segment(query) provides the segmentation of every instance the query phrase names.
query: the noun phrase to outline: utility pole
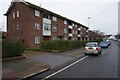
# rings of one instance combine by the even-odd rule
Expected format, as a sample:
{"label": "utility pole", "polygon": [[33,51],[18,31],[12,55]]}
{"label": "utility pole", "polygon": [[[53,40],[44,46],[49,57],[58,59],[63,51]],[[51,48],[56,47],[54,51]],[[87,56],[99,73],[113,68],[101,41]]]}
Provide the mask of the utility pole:
{"label": "utility pole", "polygon": [[[89,27],[89,21],[91,18],[92,17],[88,17],[88,29]],[[89,37],[89,30],[88,33],[88,43],[90,38]]]}

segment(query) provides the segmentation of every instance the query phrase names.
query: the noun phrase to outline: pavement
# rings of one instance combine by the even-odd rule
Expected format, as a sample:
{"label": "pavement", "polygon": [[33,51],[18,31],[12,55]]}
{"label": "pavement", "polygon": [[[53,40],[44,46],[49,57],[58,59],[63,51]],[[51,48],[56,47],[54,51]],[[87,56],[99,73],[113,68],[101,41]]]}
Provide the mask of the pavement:
{"label": "pavement", "polygon": [[6,80],[8,79],[12,79],[16,80],[17,79],[26,78],[36,74],[47,70],[50,69],[50,66],[47,64],[40,62],[29,59],[24,58],[24,59],[9,60],[5,61],[2,62],[2,78]]}
{"label": "pavement", "polygon": [[94,80],[118,80],[117,78],[119,77],[120,79],[120,69],[118,69],[119,67],[118,60],[120,60],[118,57],[119,56],[118,54],[120,50],[120,48],[117,42],[113,41],[111,41],[111,46],[109,48],[105,48],[104,47],[103,52],[102,54],[98,56],[92,55],[84,55],[83,58],[80,58],[72,63],[72,64],[65,66],[63,66],[54,70],[49,71],[42,74],[39,74],[35,76],[30,78],[29,80],[33,80],[37,78],[39,79],[40,78],[45,79],[50,78],[48,79],[52,78],[57,79],[70,78],[74,79],[75,78],[79,78],[81,80],[91,79]]}
{"label": "pavement", "polygon": [[69,61],[73,59],[78,57],[79,56],[83,53],[83,48],[79,49],[77,49],[63,52],[57,53],[50,52],[36,51],[32,51],[26,50],[24,54],[23,55],[27,58],[19,59],[11,60],[7,60],[2,62],[2,71],[3,69],[2,74],[3,72],[2,77],[2,78],[6,80],[7,79],[17,79],[26,78],[37,74],[45,71],[51,68],[52,69]]}

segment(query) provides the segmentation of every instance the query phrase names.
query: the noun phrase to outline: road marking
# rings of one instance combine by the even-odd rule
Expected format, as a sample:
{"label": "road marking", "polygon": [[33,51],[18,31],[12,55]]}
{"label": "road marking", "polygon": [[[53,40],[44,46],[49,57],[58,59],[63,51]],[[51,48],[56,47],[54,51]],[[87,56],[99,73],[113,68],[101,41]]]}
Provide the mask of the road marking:
{"label": "road marking", "polygon": [[88,57],[89,56],[86,56],[82,58],[71,64],[58,71],[42,79],[43,80],[47,79],[59,73],[68,68],[81,61]]}

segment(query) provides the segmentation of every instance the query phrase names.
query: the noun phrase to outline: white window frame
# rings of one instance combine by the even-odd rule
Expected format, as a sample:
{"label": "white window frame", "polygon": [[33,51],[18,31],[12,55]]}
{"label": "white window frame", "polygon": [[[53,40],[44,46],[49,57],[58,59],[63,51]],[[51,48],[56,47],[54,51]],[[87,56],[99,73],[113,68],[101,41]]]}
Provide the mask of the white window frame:
{"label": "white window frame", "polygon": [[53,32],[57,32],[57,27],[53,26]]}
{"label": "white window frame", "polygon": [[77,24],[74,26],[77,27]]}
{"label": "white window frame", "polygon": [[57,21],[57,17],[53,16],[53,21],[57,22],[55,21]]}
{"label": "white window frame", "polygon": [[67,33],[67,29],[64,29],[64,33]]}
{"label": "white window frame", "polygon": [[13,18],[15,18],[15,12],[13,12]]}
{"label": "white window frame", "polygon": [[71,39],[74,40],[74,38]]}
{"label": "white window frame", "polygon": [[19,17],[19,11],[17,11],[17,17]]}
{"label": "white window frame", "polygon": [[17,24],[17,31],[19,31],[19,24]]}
{"label": "white window frame", "polygon": [[72,26],[74,26],[74,23],[72,23]]}
{"label": "white window frame", "polygon": [[40,37],[39,36],[35,36],[35,44],[39,44],[40,42]]}
{"label": "white window frame", "polygon": [[64,40],[67,40],[67,37],[64,37]]}
{"label": "white window frame", "polygon": [[68,21],[64,20],[64,24],[67,24],[67,22]]}
{"label": "white window frame", "polygon": [[77,35],[77,30],[76,33]]}
{"label": "white window frame", "polygon": [[56,40],[56,37],[53,37],[53,40]]}
{"label": "white window frame", "polygon": [[35,11],[35,16],[40,17],[40,11],[36,10]]}
{"label": "white window frame", "polygon": [[36,30],[40,30],[40,24],[36,23],[35,24],[35,28]]}
{"label": "white window frame", "polygon": [[42,30],[47,31],[51,31],[51,24],[43,23],[44,27],[44,29]]}
{"label": "white window frame", "polygon": [[82,35],[82,32],[79,33]]}
{"label": "white window frame", "polygon": [[74,35],[74,31],[73,29],[73,33]]}

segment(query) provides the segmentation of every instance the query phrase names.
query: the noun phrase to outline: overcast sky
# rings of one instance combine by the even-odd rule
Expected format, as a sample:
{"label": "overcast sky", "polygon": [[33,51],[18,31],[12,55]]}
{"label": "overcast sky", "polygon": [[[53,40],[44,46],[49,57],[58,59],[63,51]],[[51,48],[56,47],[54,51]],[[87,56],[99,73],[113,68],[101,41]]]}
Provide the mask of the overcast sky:
{"label": "overcast sky", "polygon": [[[105,33],[106,34],[117,34],[118,32],[118,1],[120,0],[25,0],[28,1],[39,6],[40,6],[41,3],[41,7],[45,8],[56,13],[73,20],[82,24],[88,26],[88,18],[90,15],[91,19],[89,21],[90,25],[89,26],[90,30],[99,30]],[[12,0],[0,0],[0,30],[2,25],[3,26],[4,26],[3,30],[6,31],[6,17],[2,15],[7,11],[7,10]]]}

